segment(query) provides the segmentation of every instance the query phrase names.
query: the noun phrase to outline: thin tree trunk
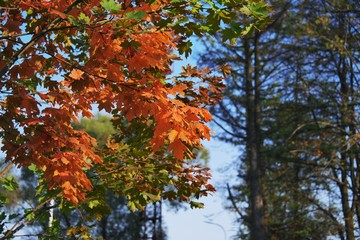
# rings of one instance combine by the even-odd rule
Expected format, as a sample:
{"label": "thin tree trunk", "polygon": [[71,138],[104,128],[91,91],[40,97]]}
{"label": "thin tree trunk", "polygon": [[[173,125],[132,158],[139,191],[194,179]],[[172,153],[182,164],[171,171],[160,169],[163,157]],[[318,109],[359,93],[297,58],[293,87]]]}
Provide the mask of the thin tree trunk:
{"label": "thin tree trunk", "polygon": [[[355,240],[354,229],[354,213],[350,205],[349,191],[348,186],[348,174],[351,169],[351,163],[350,159],[352,156],[348,153],[342,153],[341,156],[341,184],[339,184],[342,205],[342,209],[344,217],[345,227],[345,232],[348,240]],[[351,127],[351,121],[349,112],[349,88],[346,80],[347,70],[345,58],[341,55],[340,57],[338,68],[338,74],[340,82],[340,91],[342,100],[341,109],[341,123],[345,132],[349,131]],[[344,142],[349,141],[344,136]]]}

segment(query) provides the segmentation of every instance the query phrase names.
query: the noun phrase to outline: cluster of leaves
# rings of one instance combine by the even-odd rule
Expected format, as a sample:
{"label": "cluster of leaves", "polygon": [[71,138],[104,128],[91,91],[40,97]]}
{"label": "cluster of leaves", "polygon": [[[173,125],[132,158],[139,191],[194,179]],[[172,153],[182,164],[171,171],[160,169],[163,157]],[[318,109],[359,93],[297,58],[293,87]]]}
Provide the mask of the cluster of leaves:
{"label": "cluster of leaves", "polygon": [[[178,59],[174,52],[187,55],[191,53],[190,36],[222,31],[225,40],[237,37],[247,32],[247,26],[257,26],[266,20],[267,5],[260,1],[208,1],[154,0],[132,1],[99,0],[87,1],[82,0],[64,1],[6,0],[0,2],[0,51],[0,94],[0,136],[3,141],[2,149],[7,163],[29,168],[39,175],[38,193],[41,204],[46,204],[50,198],[60,197],[61,207],[86,202],[91,210],[99,203],[95,196],[108,188],[128,198],[131,209],[143,208],[146,203],[164,198],[190,201],[190,197],[206,195],[215,189],[207,183],[210,176],[207,169],[191,163],[190,159],[194,157],[193,150],[201,147],[200,139],[210,139],[211,130],[206,125],[212,118],[206,107],[214,104],[220,99],[223,87],[222,78],[207,69],[199,69],[189,66],[184,67],[182,73],[176,77],[169,78],[172,63]],[[93,106],[114,116],[113,123],[116,133],[105,149],[96,150],[96,140],[84,131],[73,127],[72,122],[78,122],[79,116],[91,118]],[[249,16],[254,21],[245,23],[232,18],[237,10]],[[231,29],[221,29],[221,24],[235,21]],[[192,203],[198,207],[202,204]]]}

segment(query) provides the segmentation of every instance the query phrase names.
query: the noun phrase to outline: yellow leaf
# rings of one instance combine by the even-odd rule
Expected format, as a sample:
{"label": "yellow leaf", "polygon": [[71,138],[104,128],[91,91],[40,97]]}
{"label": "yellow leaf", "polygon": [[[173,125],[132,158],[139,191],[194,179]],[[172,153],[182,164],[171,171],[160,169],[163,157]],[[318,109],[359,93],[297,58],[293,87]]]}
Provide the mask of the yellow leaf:
{"label": "yellow leaf", "polygon": [[61,162],[66,165],[68,165],[70,162],[67,158],[63,157],[61,157]]}
{"label": "yellow leaf", "polygon": [[170,143],[174,142],[174,141],[178,134],[178,131],[177,131],[173,129],[173,130],[170,131],[168,137],[168,138],[170,142]]}

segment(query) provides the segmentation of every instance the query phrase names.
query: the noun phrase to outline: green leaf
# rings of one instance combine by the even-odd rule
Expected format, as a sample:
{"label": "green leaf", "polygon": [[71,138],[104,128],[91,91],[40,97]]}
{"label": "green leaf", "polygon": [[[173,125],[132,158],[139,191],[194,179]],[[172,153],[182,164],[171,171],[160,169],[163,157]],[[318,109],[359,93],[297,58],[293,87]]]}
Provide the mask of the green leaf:
{"label": "green leaf", "polygon": [[31,220],[35,219],[36,215],[35,212],[32,211],[32,209],[25,209],[29,211],[25,211],[29,213],[26,215],[26,217],[29,221],[33,221]]}
{"label": "green leaf", "polygon": [[190,203],[190,207],[193,208],[204,208],[204,204],[200,202],[196,202],[192,201]]}
{"label": "green leaf", "polygon": [[225,42],[230,39],[237,37],[236,31],[235,33],[231,28],[226,28],[221,31],[222,35],[222,39],[224,43]]}
{"label": "green leaf", "polygon": [[247,16],[250,16],[252,13],[248,6],[245,5],[240,9],[240,13],[241,12]]}
{"label": "green leaf", "polygon": [[4,189],[8,190],[9,191],[15,191],[18,187],[18,185],[13,176],[7,176],[7,177],[0,180],[4,183],[2,185]]}
{"label": "green leaf", "polygon": [[130,201],[129,201],[127,205],[128,205],[131,211],[133,212],[137,209],[134,202]]}
{"label": "green leaf", "polygon": [[179,53],[182,54],[184,53],[186,58],[192,53],[192,48],[191,48],[193,44],[192,43],[190,40],[188,41],[179,43],[178,46]]}
{"label": "green leaf", "polygon": [[157,22],[157,26],[160,28],[163,28],[167,26],[171,23],[172,23],[171,19],[162,19]]}
{"label": "green leaf", "polygon": [[256,17],[261,19],[267,16],[268,14],[268,7],[267,3],[263,2],[264,1],[260,1],[258,2],[254,2],[250,5],[250,9],[253,15]]}
{"label": "green leaf", "polygon": [[266,18],[269,12],[269,8],[268,4],[262,1],[258,1],[260,2],[253,2],[248,5],[245,5],[240,9],[240,13],[241,12],[247,16],[251,16],[255,18],[261,19]]}
{"label": "green leaf", "polygon": [[159,174],[166,176],[170,175],[169,174],[169,172],[165,169],[161,169],[159,172]]}
{"label": "green leaf", "polygon": [[7,202],[8,197],[4,195],[3,196],[0,192],[0,206],[3,206],[4,203],[8,203]]}
{"label": "green leaf", "polygon": [[237,38],[231,38],[230,40],[230,44],[231,46],[235,46],[237,42]]}
{"label": "green leaf", "polygon": [[86,15],[84,13],[80,13],[79,17],[78,18],[79,20],[87,24],[91,23],[90,22],[90,18]]}
{"label": "green leaf", "polygon": [[88,207],[89,205],[89,208],[93,209],[95,207],[99,205],[100,205],[100,201],[98,200],[92,200],[91,202],[90,200]]}
{"label": "green leaf", "polygon": [[112,12],[110,13],[115,13],[119,12],[120,8],[121,10],[121,5],[117,3],[113,0],[102,0],[100,3],[101,6],[106,10]]}
{"label": "green leaf", "polygon": [[151,201],[155,202],[156,201],[162,200],[161,199],[160,195],[156,195],[149,193],[146,192],[142,193],[142,194],[145,200],[147,200],[147,196]]}
{"label": "green leaf", "polygon": [[133,11],[131,12],[127,12],[125,15],[125,19],[134,20],[140,20],[147,15],[147,13],[143,11]]}
{"label": "green leaf", "polygon": [[[7,215],[6,216],[5,212],[1,212],[0,215],[0,221],[2,221],[6,219]],[[2,232],[2,231],[1,230],[1,232]]]}
{"label": "green leaf", "polygon": [[8,218],[9,218],[9,220],[15,219],[16,218],[20,216],[20,214],[15,214],[17,213],[13,214],[10,214]]}
{"label": "green leaf", "polygon": [[245,36],[246,35],[250,35],[254,32],[255,28],[254,24],[250,24],[243,30],[242,34]]}
{"label": "green leaf", "polygon": [[221,17],[223,19],[231,19],[230,14],[227,10],[220,10],[218,14],[220,18]]}
{"label": "green leaf", "polygon": [[33,172],[36,172],[37,171],[36,166],[36,165],[32,163],[32,164],[28,166],[28,169]]}
{"label": "green leaf", "polygon": [[80,25],[81,23],[73,16],[69,15],[68,18],[68,19],[70,22],[72,24],[76,26]]}

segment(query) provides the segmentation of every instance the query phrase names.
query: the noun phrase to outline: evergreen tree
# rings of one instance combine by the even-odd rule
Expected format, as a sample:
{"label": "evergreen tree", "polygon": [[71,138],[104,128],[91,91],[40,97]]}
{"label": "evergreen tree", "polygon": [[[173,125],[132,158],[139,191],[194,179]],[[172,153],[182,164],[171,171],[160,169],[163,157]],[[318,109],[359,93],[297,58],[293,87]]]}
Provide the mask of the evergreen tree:
{"label": "evergreen tree", "polygon": [[[358,97],[359,27],[359,12],[356,6],[356,1],[342,1],[321,0],[317,1],[272,1],[273,13],[273,21],[265,31],[255,32],[251,37],[243,38],[236,45],[221,44],[217,36],[203,42],[206,47],[206,53],[201,56],[201,64],[229,63],[233,70],[226,83],[227,87],[223,101],[211,110],[220,129],[219,139],[236,145],[245,150],[241,158],[239,174],[242,183],[232,190],[233,207],[238,209],[240,222],[249,228],[239,227],[241,239],[324,239],[336,235],[341,239],[355,239],[358,234],[359,179],[358,168],[358,146],[357,142],[358,130]],[[257,229],[259,222],[264,223],[262,227],[267,233],[267,237]]]}

